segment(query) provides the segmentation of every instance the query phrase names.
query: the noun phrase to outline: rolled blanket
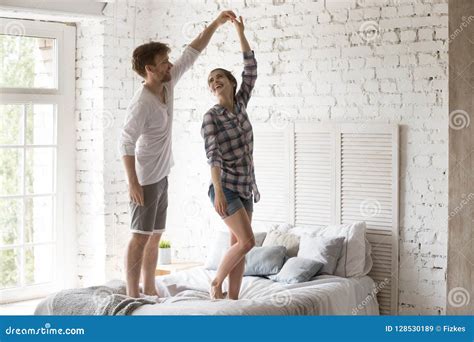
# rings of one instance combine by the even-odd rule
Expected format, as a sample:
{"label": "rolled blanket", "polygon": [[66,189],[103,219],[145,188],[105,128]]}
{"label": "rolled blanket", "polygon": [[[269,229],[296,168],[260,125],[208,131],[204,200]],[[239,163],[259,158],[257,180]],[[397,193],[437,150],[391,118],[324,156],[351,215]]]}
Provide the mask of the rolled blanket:
{"label": "rolled blanket", "polygon": [[54,295],[51,307],[51,315],[129,315],[137,308],[145,304],[156,304],[156,302],[146,298],[134,298],[126,296],[126,291],[125,282],[118,280],[114,280],[102,286],[95,286],[78,289],[63,290]]}

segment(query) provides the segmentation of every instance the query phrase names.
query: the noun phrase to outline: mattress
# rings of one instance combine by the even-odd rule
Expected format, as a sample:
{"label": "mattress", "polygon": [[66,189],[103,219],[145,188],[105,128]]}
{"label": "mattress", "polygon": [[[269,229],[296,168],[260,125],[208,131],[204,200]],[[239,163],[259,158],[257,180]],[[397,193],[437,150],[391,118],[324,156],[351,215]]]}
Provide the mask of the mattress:
{"label": "mattress", "polygon": [[318,276],[307,282],[295,284],[284,284],[260,277],[244,277],[241,288],[239,300],[210,300],[208,291],[210,283],[214,276],[215,272],[199,268],[189,270],[156,278],[156,283],[162,297],[157,304],[149,305],[144,305],[135,310],[132,315],[379,315],[378,304],[374,294],[375,284],[373,280],[367,276],[356,278],[345,278],[333,276]]}
{"label": "mattress", "polygon": [[[133,311],[132,315],[300,315],[378,315],[379,311],[375,293],[375,282],[367,276],[356,278],[345,278],[334,276],[318,276],[307,282],[289,285],[275,282],[265,278],[247,276],[243,278],[239,300],[211,300],[209,296],[209,285],[216,271],[210,271],[203,268],[196,268],[165,276],[156,277],[156,284],[161,296],[156,304],[146,304]],[[51,315],[54,295],[41,302],[35,310],[36,315]],[[224,291],[227,285],[225,281]]]}

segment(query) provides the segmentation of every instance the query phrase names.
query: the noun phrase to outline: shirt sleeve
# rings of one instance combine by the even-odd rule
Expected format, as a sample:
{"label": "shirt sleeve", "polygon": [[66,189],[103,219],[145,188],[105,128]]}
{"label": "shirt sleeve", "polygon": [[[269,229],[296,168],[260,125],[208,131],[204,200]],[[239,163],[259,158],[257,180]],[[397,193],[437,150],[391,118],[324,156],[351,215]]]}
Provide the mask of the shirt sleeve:
{"label": "shirt sleeve", "polygon": [[206,155],[209,165],[212,166],[222,167],[222,156],[219,147],[217,139],[217,128],[212,116],[213,115],[209,112],[205,114],[203,122],[201,129],[201,134],[204,139]]}
{"label": "shirt sleeve", "polygon": [[121,155],[124,156],[126,155],[133,156],[135,155],[135,149],[136,143],[138,139],[143,132],[147,119],[149,112],[149,107],[140,102],[137,102],[129,107],[124,126],[121,132],[119,148]]}
{"label": "shirt sleeve", "polygon": [[242,102],[246,106],[251,96],[251,93],[255,85],[257,77],[257,60],[256,62],[254,51],[247,51],[243,53],[244,69],[242,73],[242,81],[241,86],[239,90],[236,95],[237,101]]}
{"label": "shirt sleeve", "polygon": [[194,63],[197,59],[200,54],[200,52],[189,45],[188,45],[183,52],[183,53],[179,59],[176,62],[171,69],[170,74],[171,72],[171,80],[173,87],[177,83],[185,72],[190,69],[190,68]]}

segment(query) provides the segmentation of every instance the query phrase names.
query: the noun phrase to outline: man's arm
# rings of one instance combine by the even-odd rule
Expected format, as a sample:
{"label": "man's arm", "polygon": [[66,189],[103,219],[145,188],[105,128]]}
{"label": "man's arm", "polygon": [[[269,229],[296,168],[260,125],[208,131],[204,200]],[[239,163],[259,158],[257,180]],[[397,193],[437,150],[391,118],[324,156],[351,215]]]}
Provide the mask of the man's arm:
{"label": "man's arm", "polygon": [[126,172],[128,180],[129,186],[129,192],[130,200],[138,205],[143,206],[144,204],[144,198],[143,189],[140,184],[139,184],[135,166],[135,156],[128,155],[124,155],[122,158]]}
{"label": "man's arm", "polygon": [[200,53],[208,44],[212,36],[217,28],[229,20],[234,20],[235,14],[231,11],[224,11],[207,27],[200,33],[198,37],[193,40],[184,51],[181,57],[175,63],[171,70],[171,82],[173,86],[177,83],[185,72],[191,67],[198,57]]}
{"label": "man's arm", "polygon": [[143,131],[146,121],[148,107],[139,102],[130,106],[127,111],[128,111],[124,126],[121,132],[119,147],[128,180],[130,200],[140,205],[144,205],[143,189],[139,183],[135,166],[135,149],[136,143]]}
{"label": "man's arm", "polygon": [[233,11],[222,11],[216,19],[199,34],[199,36],[194,39],[189,45],[196,50],[200,52],[207,46],[212,36],[218,28],[229,20],[233,21],[236,17]]}

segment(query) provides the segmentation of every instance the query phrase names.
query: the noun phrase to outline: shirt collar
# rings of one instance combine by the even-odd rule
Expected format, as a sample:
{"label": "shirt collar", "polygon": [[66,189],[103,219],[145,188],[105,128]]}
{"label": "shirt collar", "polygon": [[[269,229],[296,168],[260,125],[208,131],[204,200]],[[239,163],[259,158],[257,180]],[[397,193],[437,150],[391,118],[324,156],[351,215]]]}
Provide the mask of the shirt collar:
{"label": "shirt collar", "polygon": [[[215,104],[213,108],[214,108],[217,114],[223,114],[227,109],[219,104]],[[240,106],[238,102],[236,100],[235,102],[235,114],[240,111]]]}

